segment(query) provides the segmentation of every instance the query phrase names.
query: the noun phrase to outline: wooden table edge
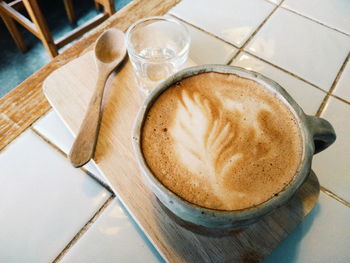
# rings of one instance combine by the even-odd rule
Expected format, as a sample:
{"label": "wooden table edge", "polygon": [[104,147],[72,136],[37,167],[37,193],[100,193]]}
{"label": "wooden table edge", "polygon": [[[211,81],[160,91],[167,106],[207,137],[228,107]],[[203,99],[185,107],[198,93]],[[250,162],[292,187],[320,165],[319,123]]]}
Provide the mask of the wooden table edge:
{"label": "wooden table edge", "polygon": [[181,0],[133,0],[133,1],[86,35],[61,54],[55,58],[24,81],[18,86],[0,99],[0,151],[3,149],[12,141],[29,127],[38,119],[48,111],[51,107],[44,95],[42,88],[43,82],[49,74],[58,68],[66,64],[70,61],[80,56],[93,48],[93,44],[100,34],[110,27],[117,27],[124,31],[134,22],[144,17],[161,15],[165,14],[168,10]]}

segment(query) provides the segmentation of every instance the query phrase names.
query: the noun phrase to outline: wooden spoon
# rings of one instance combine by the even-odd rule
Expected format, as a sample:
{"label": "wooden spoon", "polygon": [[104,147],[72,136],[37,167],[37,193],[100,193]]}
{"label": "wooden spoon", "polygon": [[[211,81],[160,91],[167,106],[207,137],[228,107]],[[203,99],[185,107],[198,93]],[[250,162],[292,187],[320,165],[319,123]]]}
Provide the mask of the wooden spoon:
{"label": "wooden spoon", "polygon": [[96,64],[98,73],[98,77],[95,90],[90,101],[89,105],[78,134],[72,147],[69,157],[71,162],[74,167],[80,167],[87,163],[93,156],[95,151],[96,145],[102,113],[101,107],[104,90],[107,79],[114,69],[119,65],[126,55],[126,49],[124,37],[124,33],[122,31],[113,28],[108,30],[99,37],[96,43],[94,51]]}

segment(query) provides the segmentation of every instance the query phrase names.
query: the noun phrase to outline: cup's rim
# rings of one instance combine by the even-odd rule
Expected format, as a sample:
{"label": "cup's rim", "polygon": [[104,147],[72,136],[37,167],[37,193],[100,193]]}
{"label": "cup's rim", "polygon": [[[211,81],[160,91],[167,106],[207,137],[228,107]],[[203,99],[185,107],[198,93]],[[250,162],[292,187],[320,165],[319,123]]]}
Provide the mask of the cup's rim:
{"label": "cup's rim", "polygon": [[[213,216],[219,215],[223,219],[247,220],[253,217],[259,217],[284,204],[296,191],[304,181],[309,171],[313,150],[311,146],[306,143],[312,139],[309,131],[306,126],[306,116],[304,112],[289,94],[277,83],[259,73],[235,66],[211,64],[192,67],[181,70],[160,83],[148,96],[145,100],[138,114],[134,127],[132,140],[134,149],[139,165],[143,171],[142,171],[148,182],[159,190],[161,195],[168,195],[171,199],[175,199],[180,205],[182,209],[186,210],[190,209],[198,212],[197,214]],[[220,73],[233,74],[256,81],[276,94],[281,100],[292,112],[299,126],[303,149],[300,163],[298,168],[292,181],[281,191],[277,195],[258,205],[238,210],[218,210],[204,207],[191,203],[170,190],[162,184],[156,176],[150,170],[142,153],[141,138],[143,124],[149,110],[160,95],[173,84],[185,78],[207,72],[216,72]]]}
{"label": "cup's rim", "polygon": [[[132,55],[142,60],[147,60],[147,58],[143,57],[144,56],[138,54],[131,43],[131,31],[138,26],[138,25],[147,21],[155,20],[164,21],[170,22],[178,25],[185,32],[186,38],[186,43],[179,53],[178,51],[175,57],[180,57],[186,53],[189,49],[191,43],[191,39],[190,34],[187,28],[184,24],[173,18],[165,16],[150,16],[152,17],[147,17],[139,20],[135,22],[130,26],[126,32],[126,47],[128,51],[132,53]],[[170,60],[174,58],[170,58],[169,60]]]}

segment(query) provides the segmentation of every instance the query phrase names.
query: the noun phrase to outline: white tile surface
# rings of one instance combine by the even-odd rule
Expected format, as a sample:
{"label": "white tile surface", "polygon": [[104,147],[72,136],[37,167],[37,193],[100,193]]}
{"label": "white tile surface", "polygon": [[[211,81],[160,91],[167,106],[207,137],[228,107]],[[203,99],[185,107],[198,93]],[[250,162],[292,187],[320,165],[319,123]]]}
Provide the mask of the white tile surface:
{"label": "white tile surface", "polygon": [[278,83],[290,93],[290,94],[303,109],[307,114],[315,115],[324,98],[326,94],[323,92],[308,84],[303,81],[296,78],[287,73],[256,58],[248,54],[243,52],[233,61],[232,65],[241,67],[258,72],[270,78]]}
{"label": "white tile surface", "polygon": [[37,263],[44,262],[51,262],[103,204],[111,194],[79,169],[73,168],[65,157],[59,153],[29,129],[21,135],[0,153],[0,165],[1,169],[0,184],[0,262],[33,262]]}
{"label": "white tile surface", "polygon": [[266,0],[275,4],[279,4],[282,0]]}
{"label": "white tile surface", "polygon": [[101,263],[116,262],[145,262],[149,263],[154,262],[165,262],[150,244],[144,241],[145,235],[132,224],[127,216],[122,209],[119,202],[115,199],[90,228],[82,237],[68,252],[62,259],[62,263],[93,263],[97,262]]}
{"label": "white tile surface", "polygon": [[349,60],[341,75],[334,91],[334,94],[340,97],[341,98],[346,100],[350,102],[350,60]]}
{"label": "white tile surface", "polygon": [[270,18],[248,45],[247,49],[258,56],[275,64],[315,84],[323,89],[328,90],[333,82],[350,49],[350,37],[321,25],[284,9],[278,9]]}
{"label": "white tile surface", "polygon": [[294,11],[303,15],[311,18],[326,25],[348,34],[350,34],[350,1],[348,0],[291,0],[287,0],[283,2],[282,6]]}
{"label": "white tile surface", "polygon": [[313,168],[320,181],[321,185],[325,187],[344,199],[350,202],[350,165],[349,167],[350,156],[350,105],[332,97],[325,111],[322,115],[322,117],[328,120],[333,126],[337,135],[336,142],[323,152],[320,153],[314,156]]}
{"label": "white tile surface", "polygon": [[237,49],[231,45],[224,42],[204,32],[184,23],[183,23],[188,29],[190,33],[191,39],[191,44],[189,56],[192,61],[199,65],[204,64],[225,64],[237,53]]}
{"label": "white tile surface", "polygon": [[272,253],[263,263],[274,263],[278,262],[289,263],[300,263],[304,262],[311,263],[339,263],[350,262],[350,253],[349,249],[350,231],[349,225],[350,213],[350,209],[332,198],[321,192],[319,202],[308,216],[300,224]]}
{"label": "white tile surface", "polygon": [[247,1],[235,0],[221,0],[217,1],[207,0],[184,0],[169,11],[174,15],[221,38],[240,47],[244,44],[244,43],[265,18],[268,16],[275,6],[271,3],[261,0],[251,0]]}
{"label": "white tile surface", "polygon": [[[52,110],[43,117],[33,124],[33,128],[52,143],[65,153],[69,154],[71,148],[74,141],[74,137],[54,110]],[[103,182],[108,185],[109,184],[105,177],[98,170],[93,160],[83,166],[84,168]]]}
{"label": "white tile surface", "polygon": [[73,137],[63,122],[54,110],[51,110],[32,125],[34,129],[41,134],[60,149],[67,154],[70,150],[73,143]]}

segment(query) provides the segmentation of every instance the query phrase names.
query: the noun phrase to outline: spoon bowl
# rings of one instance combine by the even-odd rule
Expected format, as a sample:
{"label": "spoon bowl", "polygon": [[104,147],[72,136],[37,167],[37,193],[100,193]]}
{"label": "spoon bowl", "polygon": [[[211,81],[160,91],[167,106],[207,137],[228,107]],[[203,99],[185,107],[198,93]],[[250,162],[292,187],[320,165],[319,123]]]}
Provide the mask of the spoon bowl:
{"label": "spoon bowl", "polygon": [[95,50],[95,56],[96,60],[106,64],[112,63],[114,64],[119,59],[124,57],[126,52],[126,48],[125,41],[121,41],[119,40],[124,38],[124,33],[121,31],[117,29],[110,29],[100,36],[96,43]]}

